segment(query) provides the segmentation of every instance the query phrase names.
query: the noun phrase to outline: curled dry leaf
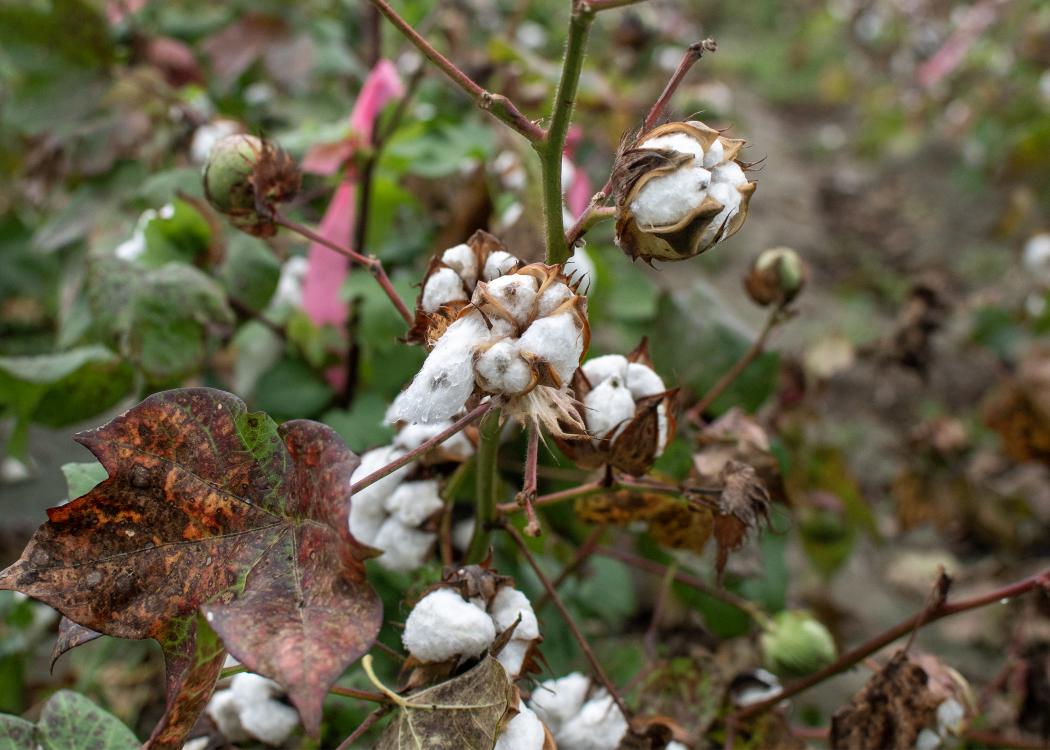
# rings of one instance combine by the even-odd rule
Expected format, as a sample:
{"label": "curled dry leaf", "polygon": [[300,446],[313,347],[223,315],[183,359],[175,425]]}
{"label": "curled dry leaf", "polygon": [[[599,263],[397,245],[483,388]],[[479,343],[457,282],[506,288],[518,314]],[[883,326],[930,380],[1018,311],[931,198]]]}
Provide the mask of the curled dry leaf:
{"label": "curled dry leaf", "polygon": [[771,501],[769,492],[753,467],[737,461],[728,461],[723,468],[720,477],[723,487],[719,500],[719,512],[715,514],[713,523],[715,540],[718,546],[717,569],[720,576],[724,569],[730,553],[742,545],[750,531],[767,519]]}
{"label": "curled dry leaf", "polygon": [[275,679],[287,690],[309,731],[318,731],[323,698],[336,677],[372,645],[381,623],[381,602],[364,578],[363,559],[373,552],[355,541],[348,531],[349,478],[358,460],[329,427],[300,419],[279,426],[263,413],[249,413],[240,398],[214,389],[192,388],[158,393],[103,427],[76,436],[101,462],[110,476],[81,498],[48,511],[49,520],[36,533],[19,560],[0,575],[0,588],[15,589],[42,600],[79,625],[116,637],[157,639],[164,649],[168,668],[168,708],[151,748],[178,748],[210,693],[223,661],[222,644],[249,669]]}
{"label": "curled dry leaf", "polygon": [[59,623],[57,639],[52,651],[50,666],[52,672],[56,662],[63,654],[76,647],[99,638],[102,634],[80,625],[63,616]]}
{"label": "curled dry leaf", "polygon": [[905,750],[914,746],[920,731],[934,719],[940,699],[930,688],[926,671],[908,658],[905,652],[900,651],[855,695],[849,704],[839,709],[833,716],[830,733],[830,744],[833,750],[886,750],[891,748]]}
{"label": "curled dry leaf", "polygon": [[518,703],[518,694],[503,667],[492,656],[486,656],[479,664],[458,677],[407,696],[376,745],[376,750],[492,750],[509,710]]}
{"label": "curled dry leaf", "polygon": [[769,438],[761,425],[738,408],[734,408],[704,428],[697,438],[698,449],[693,458],[694,475],[701,483],[710,486],[716,484],[727,462],[738,461],[753,466],[774,502],[786,502],[787,498],[778,460],[771,452]]}
{"label": "curled dry leaf", "polygon": [[646,522],[650,536],[662,546],[674,549],[683,549],[701,553],[711,535],[713,516],[711,510],[682,498],[659,493],[649,493],[618,490],[579,498],[576,502],[576,514],[583,521],[595,524],[609,524],[622,527],[635,522]]}

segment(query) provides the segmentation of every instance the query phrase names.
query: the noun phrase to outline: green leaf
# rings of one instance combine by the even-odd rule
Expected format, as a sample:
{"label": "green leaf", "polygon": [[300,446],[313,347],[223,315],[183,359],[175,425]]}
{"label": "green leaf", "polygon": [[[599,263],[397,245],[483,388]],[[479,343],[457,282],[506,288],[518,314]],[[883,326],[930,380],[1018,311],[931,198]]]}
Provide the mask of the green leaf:
{"label": "green leaf", "polygon": [[0,714],[0,750],[34,750],[37,746],[35,738],[36,725],[15,716]]}
{"label": "green leaf", "polygon": [[108,474],[103,466],[96,461],[91,462],[75,462],[63,464],[61,469],[66,479],[68,490],[68,499],[74,499],[88,493],[98,484],[108,478]]}
{"label": "green leaf", "polygon": [[264,309],[276,290],[281,270],[279,262],[270,249],[264,242],[247,234],[238,232],[230,237],[226,249],[226,255],[218,271],[218,276],[230,297],[254,311],[260,311]]}
{"label": "green leaf", "polygon": [[158,267],[173,262],[191,263],[208,251],[211,240],[211,230],[207,222],[195,208],[185,201],[175,200],[171,205],[171,215],[159,215],[147,223],[144,230],[146,250],[136,261],[142,265],[150,267]]}
{"label": "green leaf", "polygon": [[26,357],[0,357],[0,406],[6,406],[25,419],[49,426],[58,427],[84,420],[111,407],[131,389],[132,375],[130,368],[114,353],[102,346],[87,346],[64,352]]}
{"label": "green leaf", "polygon": [[141,746],[134,734],[119,720],[79,693],[67,690],[60,690],[46,703],[37,728],[37,737],[44,750],[136,750]]}
{"label": "green leaf", "polygon": [[389,401],[381,395],[373,392],[357,394],[350,410],[330,410],[321,417],[321,421],[335,429],[353,451],[360,453],[369,448],[389,441],[394,435],[393,427],[383,423]]}
{"label": "green leaf", "polygon": [[319,414],[331,401],[334,392],[321,378],[317,373],[300,360],[284,359],[264,374],[256,384],[255,399],[259,408],[272,414],[278,419],[299,418]]}

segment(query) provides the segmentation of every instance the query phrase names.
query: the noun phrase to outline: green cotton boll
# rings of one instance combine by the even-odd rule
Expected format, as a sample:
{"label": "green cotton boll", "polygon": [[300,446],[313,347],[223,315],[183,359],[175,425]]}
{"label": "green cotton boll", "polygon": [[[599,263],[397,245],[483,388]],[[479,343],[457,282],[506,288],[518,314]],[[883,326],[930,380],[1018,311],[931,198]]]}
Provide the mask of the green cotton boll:
{"label": "green cotton boll", "polygon": [[760,641],[766,667],[778,675],[789,677],[801,677],[815,672],[832,663],[837,657],[837,650],[831,632],[809,612],[802,610],[789,610],[778,613],[764,629]]}

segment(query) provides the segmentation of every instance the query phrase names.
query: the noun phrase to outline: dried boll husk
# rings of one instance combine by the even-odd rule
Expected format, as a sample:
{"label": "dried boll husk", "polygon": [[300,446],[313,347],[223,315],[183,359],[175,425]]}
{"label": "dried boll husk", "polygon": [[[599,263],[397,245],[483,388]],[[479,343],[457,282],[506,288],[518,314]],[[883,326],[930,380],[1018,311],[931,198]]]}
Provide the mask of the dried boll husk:
{"label": "dried boll husk", "polygon": [[758,183],[748,181],[743,170],[747,167],[736,158],[746,141],[726,138],[701,121],[666,123],[634,138],[618,155],[613,178],[616,201],[616,243],[631,259],[640,258],[650,263],[654,260],[681,260],[700,254],[738,231],[746,219],[749,201]]}
{"label": "dried boll husk", "polygon": [[795,250],[787,247],[776,247],[765,250],[757,256],[744,280],[745,289],[752,300],[758,305],[765,306],[772,304],[786,305],[795,299],[802,290],[807,280],[808,274],[806,266]]}
{"label": "dried boll husk", "polygon": [[246,233],[260,237],[269,237],[276,234],[277,228],[274,217],[278,205],[290,201],[298,194],[301,183],[301,172],[296,162],[277,144],[251,135],[235,134],[219,139],[212,148],[204,165],[202,175],[205,197],[214,208],[228,217],[233,225]]}
{"label": "dried boll husk", "polygon": [[[607,430],[601,437],[593,436],[589,439],[556,439],[563,452],[582,468],[597,468],[604,465],[610,465],[631,475],[644,475],[674,437],[676,424],[674,410],[678,389],[669,389],[634,399],[633,415],[619,427]],[[592,383],[582,365],[574,374],[572,382],[573,392],[577,400],[584,408],[582,418],[592,436],[596,430],[595,418],[585,409],[588,396],[598,387],[617,376],[602,378]],[[652,370],[647,340],[643,339],[637,348],[625,357],[628,365],[640,365]]]}
{"label": "dried boll husk", "polygon": [[417,298],[414,323],[405,340],[431,348],[462,309],[469,305],[479,281],[490,281],[497,277],[520,269],[525,264],[509,252],[505,244],[495,236],[483,230],[477,230],[465,243],[444,250],[434,255],[420,285],[420,292]]}

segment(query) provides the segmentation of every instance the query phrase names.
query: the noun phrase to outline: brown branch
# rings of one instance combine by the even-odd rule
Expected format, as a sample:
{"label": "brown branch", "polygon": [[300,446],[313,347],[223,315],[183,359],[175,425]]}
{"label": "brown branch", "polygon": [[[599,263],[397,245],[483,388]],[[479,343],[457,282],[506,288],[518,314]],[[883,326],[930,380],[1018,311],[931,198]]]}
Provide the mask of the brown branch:
{"label": "brown branch", "polygon": [[358,739],[381,719],[386,714],[389,709],[385,706],[379,708],[374,711],[355,729],[353,733],[346,738],[335,750],[349,750]]}
{"label": "brown branch", "polygon": [[527,452],[524,470],[524,479],[523,488],[516,498],[516,504],[526,512],[527,523],[524,529],[524,533],[532,538],[540,535],[541,529],[534,506],[537,496],[537,482],[538,450],[540,433],[535,425],[530,425],[527,430]]}
{"label": "brown branch", "polygon": [[485,414],[494,406],[493,401],[487,401],[477,406],[446,429],[422,443],[414,449],[358,481],[351,486],[351,495],[355,494],[366,487],[385,477],[416,459],[460,431],[465,427]]}
{"label": "brown branch", "polygon": [[510,525],[505,524],[503,528],[513,540],[538,578],[576,640],[588,661],[594,675],[607,691],[617,705],[625,718],[629,720],[631,716],[623,699],[614,685],[609,679],[589,644],[565,606],[556,590],[532,554],[521,535]]}
{"label": "brown branch", "polygon": [[506,124],[531,142],[539,142],[545,139],[546,134],[544,130],[529,119],[505,96],[487,91],[451,61],[438,51],[384,0],[371,0],[374,6],[427,58],[439,68],[456,84],[473,99],[478,106]]}
{"label": "brown branch", "polygon": [[990,592],[952,603],[946,602],[928,612],[926,607],[921,611],[849,651],[827,667],[807,677],[790,684],[780,693],[773,697],[745,708],[735,714],[734,719],[742,720],[761,714],[784,700],[800,693],[849,668],[889,644],[911,633],[921,621],[925,625],[952,615],[982,607],[1019,596],[1046,585],[1050,582],[1050,568],[1034,575]]}
{"label": "brown branch", "polygon": [[335,685],[329,689],[329,694],[339,695],[345,697],[349,697],[376,703],[387,703],[389,699],[383,694],[378,692],[361,690],[353,688],[349,688]]}
{"label": "brown branch", "polygon": [[716,43],[711,37],[691,44],[684,53],[682,58],[658,99],[654,103],[647,114],[643,124],[644,132],[652,129],[660,118],[684,78],[694,64],[700,60],[705,52],[714,52],[718,49]]}

